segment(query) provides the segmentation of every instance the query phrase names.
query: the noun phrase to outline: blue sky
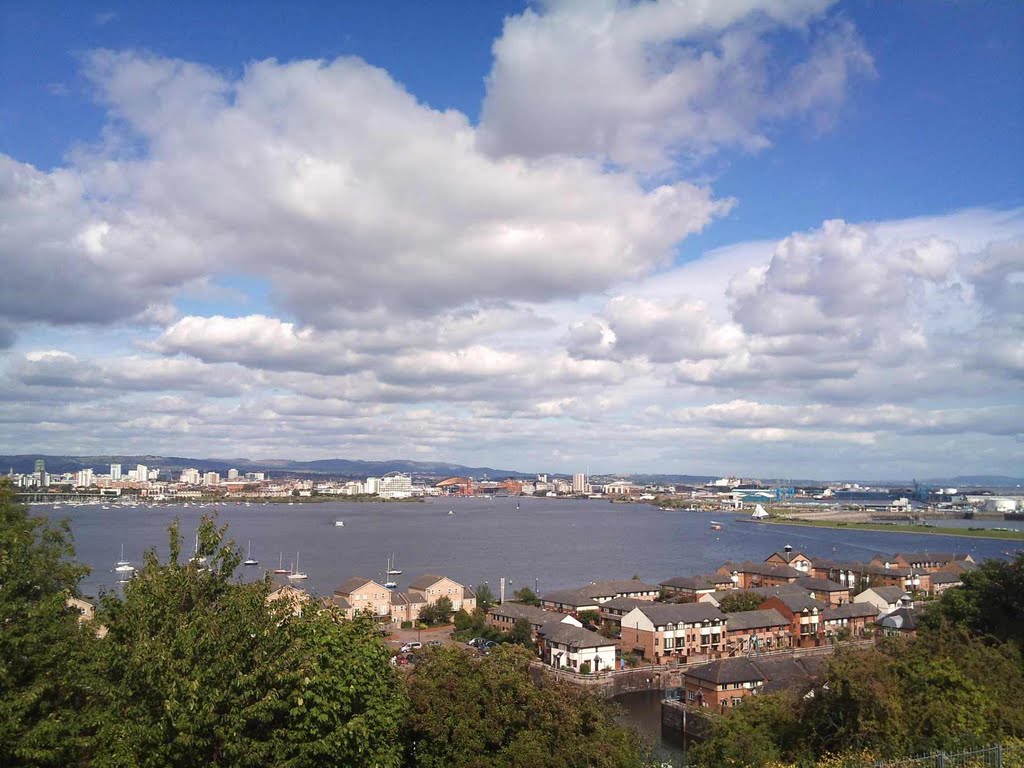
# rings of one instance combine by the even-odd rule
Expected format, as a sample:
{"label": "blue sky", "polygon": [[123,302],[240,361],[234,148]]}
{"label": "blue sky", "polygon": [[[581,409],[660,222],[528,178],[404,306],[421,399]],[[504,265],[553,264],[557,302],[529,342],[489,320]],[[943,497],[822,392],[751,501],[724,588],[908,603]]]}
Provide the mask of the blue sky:
{"label": "blue sky", "polygon": [[[1011,471],[1022,465],[1021,395],[1020,299],[1024,148],[1024,13],[1018,3],[759,1],[697,17],[692,4],[552,3],[96,3],[0,2],[0,228],[12,235],[0,247],[5,273],[21,275],[0,292],[0,366],[14,417],[0,425],[0,444],[18,451],[123,451],[264,456],[420,457],[569,472],[583,462],[597,469],[832,476]],[[132,419],[117,418],[125,397],[134,405]]]}

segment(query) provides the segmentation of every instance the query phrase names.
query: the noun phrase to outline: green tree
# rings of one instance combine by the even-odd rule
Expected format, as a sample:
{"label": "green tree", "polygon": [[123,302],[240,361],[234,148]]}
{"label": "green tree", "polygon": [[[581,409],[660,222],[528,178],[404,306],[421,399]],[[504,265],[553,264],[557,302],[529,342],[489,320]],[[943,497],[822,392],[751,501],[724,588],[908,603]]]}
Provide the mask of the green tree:
{"label": "green tree", "polygon": [[434,603],[425,606],[420,610],[419,617],[420,621],[430,625],[447,623],[450,619],[453,609],[451,600],[447,596],[443,596]]}
{"label": "green tree", "polygon": [[1024,554],[1019,554],[1011,561],[990,559],[982,562],[976,570],[963,573],[961,577],[962,586],[945,591],[922,616],[920,623],[925,630],[934,629],[944,623],[967,628],[975,634],[989,637],[996,641],[1011,642],[1024,651]]}
{"label": "green tree", "polygon": [[78,764],[87,752],[93,725],[92,666],[96,640],[94,627],[79,624],[76,613],[65,606],[66,598],[77,594],[78,581],[89,570],[75,562],[70,529],[65,521],[54,525],[42,517],[30,515],[26,506],[15,503],[12,486],[5,480],[0,480],[0,754],[5,765],[62,766]]}
{"label": "green tree", "polygon": [[528,672],[532,654],[515,646],[502,646],[486,657],[471,657],[455,649],[444,648],[429,656],[409,675],[408,686],[412,712],[407,733],[407,764],[412,768],[637,768],[645,764],[639,736],[617,724],[609,704],[588,692],[546,680],[534,684]]}
{"label": "green tree", "polygon": [[718,768],[722,766],[734,766],[738,768],[760,768],[773,761],[780,759],[782,754],[769,722],[759,719],[755,715],[762,707],[760,701],[744,703],[726,716],[714,719],[710,736],[691,749],[689,757],[694,764],[703,768]]}
{"label": "green tree", "polygon": [[111,594],[102,602],[101,618],[110,628],[105,643],[107,719],[98,735],[98,745],[108,764],[146,766],[271,764],[278,758],[274,734],[288,723],[288,696],[300,683],[288,633],[289,613],[284,607],[267,609],[268,582],[236,585],[230,581],[241,557],[223,540],[224,529],[218,529],[212,519],[204,517],[199,528],[198,553],[182,563],[182,543],[176,520],[169,530],[170,561],[161,565],[153,549],[145,554],[143,567],[125,588],[123,600]]}
{"label": "green tree", "polygon": [[719,603],[720,608],[723,612],[728,613],[757,610],[764,602],[764,598],[756,593],[745,591],[738,591],[726,595]]}
{"label": "green tree", "polygon": [[514,593],[514,597],[515,601],[529,605],[540,606],[541,602],[537,595],[529,587],[522,587]]}
{"label": "green tree", "polygon": [[510,642],[532,649],[534,645],[532,634],[532,627],[528,618],[520,617],[515,622],[510,632],[509,637]]}
{"label": "green tree", "polygon": [[452,602],[447,596],[443,596],[438,599],[434,605],[438,622],[443,623],[448,623],[454,610]]}
{"label": "green tree", "polygon": [[873,649],[868,651],[838,650],[828,663],[824,686],[816,692],[804,714],[809,723],[808,736],[817,754],[828,752],[836,753],[858,748],[889,750],[890,754],[905,754],[910,738],[901,698],[901,684],[898,667],[891,653]]}
{"label": "green tree", "polygon": [[476,593],[476,601],[477,607],[485,613],[497,603],[496,597],[487,583],[478,585]]}
{"label": "green tree", "polygon": [[298,768],[321,766],[329,768],[340,765],[368,768],[399,768],[402,764],[401,734],[407,703],[396,674],[390,665],[390,651],[375,638],[375,622],[369,617],[357,617],[355,621],[347,621],[334,609],[318,611],[306,611],[289,624],[290,650],[300,680],[289,696],[288,720],[282,731],[277,765]]}
{"label": "green tree", "polygon": [[594,610],[589,610],[585,611],[581,611],[577,616],[578,620],[582,623],[585,628],[594,629],[598,624],[600,620],[600,615],[598,611]]}
{"label": "green tree", "polygon": [[105,714],[96,738],[100,766],[241,766],[400,765],[397,733],[403,707],[387,649],[373,636],[373,624],[367,617],[344,623],[332,610],[310,610],[294,617],[290,604],[267,604],[270,581],[241,584],[232,579],[242,557],[210,518],[200,523],[198,555],[181,563],[181,542],[176,521],[170,529],[170,562],[160,563],[152,550],[122,599],[107,595],[100,612],[110,631],[103,644]]}

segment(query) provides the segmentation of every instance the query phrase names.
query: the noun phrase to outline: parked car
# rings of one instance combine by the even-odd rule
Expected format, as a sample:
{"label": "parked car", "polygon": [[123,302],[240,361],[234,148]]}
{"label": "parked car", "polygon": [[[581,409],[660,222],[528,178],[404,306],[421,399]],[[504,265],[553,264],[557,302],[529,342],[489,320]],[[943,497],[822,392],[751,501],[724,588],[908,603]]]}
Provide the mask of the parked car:
{"label": "parked car", "polygon": [[422,643],[417,641],[411,641],[401,646],[400,651],[404,653],[422,648]]}
{"label": "parked car", "polygon": [[397,665],[404,666],[408,665],[410,663],[408,657],[404,655],[397,657]]}
{"label": "parked car", "polygon": [[430,640],[427,645],[430,646],[440,646],[442,645],[441,641],[437,640]]}

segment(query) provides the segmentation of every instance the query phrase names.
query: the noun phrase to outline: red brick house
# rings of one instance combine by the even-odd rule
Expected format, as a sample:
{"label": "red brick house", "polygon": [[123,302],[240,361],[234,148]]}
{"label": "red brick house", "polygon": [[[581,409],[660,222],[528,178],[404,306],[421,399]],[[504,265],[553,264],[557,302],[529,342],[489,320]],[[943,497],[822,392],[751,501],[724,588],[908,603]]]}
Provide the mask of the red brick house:
{"label": "red brick house", "polygon": [[824,636],[823,613],[828,606],[824,603],[815,599],[808,594],[802,595],[794,591],[779,593],[767,599],[760,609],[775,609],[790,621],[790,630],[795,647],[812,647],[822,644]]}

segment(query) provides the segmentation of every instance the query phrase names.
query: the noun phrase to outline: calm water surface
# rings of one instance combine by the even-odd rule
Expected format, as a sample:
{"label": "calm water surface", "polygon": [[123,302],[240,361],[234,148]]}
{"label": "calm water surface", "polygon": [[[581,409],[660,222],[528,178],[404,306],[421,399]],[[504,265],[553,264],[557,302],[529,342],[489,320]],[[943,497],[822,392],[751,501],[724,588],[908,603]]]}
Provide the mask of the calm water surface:
{"label": "calm water surface", "polygon": [[[675,576],[711,572],[726,560],[761,560],[786,544],[821,557],[863,560],[876,553],[923,550],[969,552],[976,558],[1008,556],[1020,547],[1020,542],[915,534],[753,524],[746,513],[663,511],[649,505],[580,500],[510,499],[439,499],[418,503],[338,503],[308,504],[123,507],[34,507],[70,521],[78,558],[94,570],[81,584],[87,596],[115,585],[113,569],[124,544],[125,557],[138,566],[146,549],[154,548],[162,558],[167,556],[167,526],[179,517],[185,550],[190,550],[201,515],[215,512],[244,555],[249,542],[261,567],[243,570],[261,576],[263,568],[288,567],[298,557],[300,569],[309,575],[306,588],[325,595],[350,576],[381,577],[391,554],[404,573],[397,578],[400,590],[421,573],[442,573],[470,586],[487,582],[496,594],[501,576],[515,589],[525,585],[543,592],[583,585],[599,579],[626,578],[636,574],[653,583]],[[965,526],[1006,525],[1003,521],[951,521]],[[709,529],[711,517],[725,525],[721,532]]]}

